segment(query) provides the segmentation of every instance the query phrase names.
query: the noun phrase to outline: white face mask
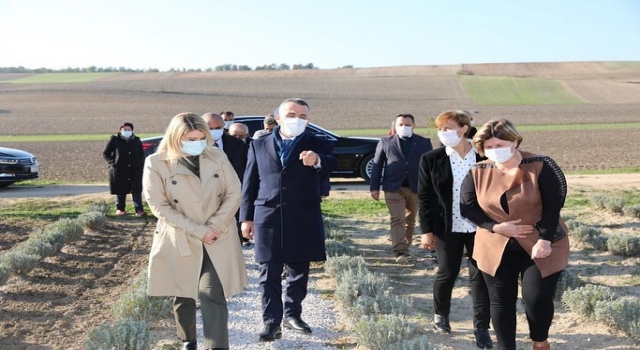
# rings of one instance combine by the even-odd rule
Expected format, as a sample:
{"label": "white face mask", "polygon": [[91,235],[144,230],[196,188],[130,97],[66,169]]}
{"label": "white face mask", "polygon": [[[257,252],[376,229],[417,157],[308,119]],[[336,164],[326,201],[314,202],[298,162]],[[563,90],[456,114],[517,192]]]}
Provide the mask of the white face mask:
{"label": "white face mask", "polygon": [[219,140],[221,137],[224,131],[223,129],[213,129],[215,130],[210,130],[210,132],[214,140],[215,141]]}
{"label": "white face mask", "polygon": [[485,149],[484,152],[486,157],[491,160],[497,163],[504,163],[513,157],[514,153],[511,149],[511,147],[502,147],[504,148]]}
{"label": "white face mask", "polygon": [[224,129],[229,129],[229,128],[233,123],[234,125],[234,121],[232,120],[230,121],[224,121]]}
{"label": "white face mask", "polygon": [[281,126],[285,133],[289,135],[290,137],[294,137],[298,136],[303,133],[305,129],[307,124],[307,120],[302,119],[298,118],[284,118]]}
{"label": "white face mask", "polygon": [[132,136],[133,134],[134,133],[130,130],[123,130],[121,133],[123,137],[128,138]]}
{"label": "white face mask", "polygon": [[413,127],[409,126],[396,126],[396,132],[399,136],[403,138],[407,137],[411,137],[413,133],[412,131]]}
{"label": "white face mask", "polygon": [[181,141],[183,146],[182,150],[186,153],[193,156],[197,156],[201,154],[204,150],[206,147],[206,140],[188,141],[183,141],[185,140]]}
{"label": "white face mask", "polygon": [[457,146],[462,139],[462,137],[457,135],[457,133],[459,129],[458,130],[438,131],[438,136],[440,141],[444,146],[453,147]]}

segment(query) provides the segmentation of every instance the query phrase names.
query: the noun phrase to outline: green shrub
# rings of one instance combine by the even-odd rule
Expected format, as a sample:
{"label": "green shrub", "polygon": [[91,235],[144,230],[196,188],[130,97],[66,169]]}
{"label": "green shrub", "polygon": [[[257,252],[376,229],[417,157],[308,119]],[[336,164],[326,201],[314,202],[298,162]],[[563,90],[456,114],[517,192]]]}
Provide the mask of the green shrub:
{"label": "green shrub", "polygon": [[100,202],[89,204],[91,205],[87,206],[86,212],[99,212],[103,214],[104,215],[108,214],[110,210],[110,206],[104,201],[100,201]]}
{"label": "green shrub", "polygon": [[144,321],[134,321],[130,319],[126,319],[113,324],[109,323],[104,324],[98,328],[90,332],[88,338],[85,342],[85,346],[87,350],[147,350],[151,348],[150,340],[151,338],[151,333],[149,325]]}
{"label": "green shrub", "polygon": [[324,264],[324,268],[326,272],[335,277],[339,272],[349,269],[367,269],[365,259],[361,256],[347,256],[343,255],[339,256],[329,257]]}
{"label": "green shrub", "polygon": [[640,237],[632,235],[626,234],[617,234],[610,236],[606,244],[609,251],[614,254],[630,257],[640,256]]}
{"label": "green shrub", "polygon": [[389,350],[395,344],[397,344],[410,337],[413,332],[408,322],[404,317],[395,315],[375,315],[362,317],[359,321],[355,323],[353,331],[354,338],[360,347],[364,347],[373,350]]}
{"label": "green shrub", "polygon": [[399,343],[394,344],[390,346],[389,350],[431,350],[433,349],[430,343],[427,335],[422,335],[420,337],[408,340],[404,340]]}
{"label": "green shrub", "polygon": [[104,228],[106,224],[106,219],[105,214],[97,211],[87,212],[79,215],[77,219],[80,223],[82,227],[86,229],[93,230],[98,230]]}
{"label": "green shrub", "polygon": [[53,232],[58,231],[64,234],[64,242],[69,242],[74,241],[80,238],[84,232],[83,226],[78,220],[66,218],[63,218],[45,227],[45,232],[48,231]]}
{"label": "green shrub", "polygon": [[583,284],[579,277],[569,269],[565,268],[562,272],[557,285],[554,297],[554,299],[560,301],[565,291],[580,288]]}
{"label": "green shrub", "polygon": [[170,317],[172,310],[172,303],[170,299],[165,297],[150,297],[147,293],[148,280],[147,275],[147,271],[143,270],[132,281],[130,290],[122,294],[120,298],[115,302],[112,308],[112,312],[117,319],[131,319],[135,321],[145,321],[151,323],[164,318]]}
{"label": "green shrub", "polygon": [[48,229],[45,226],[45,230],[35,237],[46,242],[50,244],[56,248],[56,252],[60,250],[64,246],[66,239],[65,235],[62,231],[58,230]]}
{"label": "green shrub", "polygon": [[592,198],[593,201],[597,208],[602,209],[606,209],[606,204],[608,197],[603,195],[594,195]]}
{"label": "green shrub", "polygon": [[627,216],[635,218],[640,218],[640,204],[637,205],[627,206],[626,205],[623,209],[623,212],[625,216]]}
{"label": "green shrub", "polygon": [[640,300],[636,299],[619,299],[612,301],[600,301],[596,303],[594,313],[595,319],[615,328],[619,329],[629,336],[633,338],[637,341],[640,341]]}
{"label": "green shrub", "polygon": [[603,251],[607,251],[608,249],[608,241],[609,237],[605,235],[601,235],[599,236],[593,237],[590,242],[592,246],[596,249]]}
{"label": "green shrub", "polygon": [[28,254],[23,252],[19,250],[13,250],[15,251],[10,251],[4,254],[0,263],[0,265],[4,265],[8,266],[11,270],[13,274],[24,275],[28,273],[36,267],[39,262],[41,258],[39,255],[33,254]]}
{"label": "green shrub", "polygon": [[325,242],[326,249],[326,253],[328,257],[333,257],[345,255],[349,256],[353,256],[357,255],[357,249],[352,245],[346,242],[342,241],[337,241],[333,239],[326,239]]}
{"label": "green shrub", "polygon": [[57,253],[58,247],[48,242],[39,235],[37,235],[20,244],[17,250],[21,251],[27,254],[32,254],[37,255],[41,257],[45,257],[52,256]]}
{"label": "green shrub", "polygon": [[601,230],[595,227],[587,225],[581,224],[576,224],[574,228],[570,231],[570,235],[578,241],[585,243],[591,243],[594,237],[597,237],[601,235]]}
{"label": "green shrub", "polygon": [[410,298],[398,296],[386,291],[381,297],[375,298],[368,296],[362,296],[357,299],[351,310],[350,314],[354,319],[358,319],[363,316],[381,314],[387,314],[404,315],[410,312],[413,302]]}
{"label": "green shrub", "polygon": [[566,220],[565,223],[570,231],[574,230],[576,227],[584,225],[581,222],[574,219],[568,219],[570,220]]}
{"label": "green shrub", "polygon": [[626,199],[619,197],[608,197],[605,201],[605,208],[614,213],[618,213],[621,214],[623,213],[623,209],[626,203]]}
{"label": "green shrub", "polygon": [[594,310],[595,306],[598,301],[612,301],[616,297],[612,290],[608,287],[598,285],[588,284],[586,286],[571,290],[565,291],[561,299],[563,304],[569,310],[588,317],[593,317]]}
{"label": "green shrub", "polygon": [[338,300],[349,306],[354,305],[358,298],[366,296],[374,298],[381,298],[383,294],[388,288],[389,283],[388,278],[384,275],[376,273],[372,273],[365,269],[349,269],[338,274],[338,280],[335,294]]}
{"label": "green shrub", "polygon": [[1,259],[0,260],[0,285],[4,285],[13,274],[11,267],[10,267],[4,262],[4,258],[3,258]]}

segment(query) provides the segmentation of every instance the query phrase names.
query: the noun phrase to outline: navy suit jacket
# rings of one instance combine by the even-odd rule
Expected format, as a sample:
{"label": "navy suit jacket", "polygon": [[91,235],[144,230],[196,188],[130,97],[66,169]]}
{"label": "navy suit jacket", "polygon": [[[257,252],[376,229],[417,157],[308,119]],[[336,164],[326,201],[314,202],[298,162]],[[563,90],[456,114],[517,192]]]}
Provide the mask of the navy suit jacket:
{"label": "navy suit jacket", "polygon": [[[240,209],[240,221],[254,221],[255,260],[259,263],[269,262],[288,263],[319,261],[326,260],[324,226],[321,210],[322,181],[337,167],[337,162],[333,156],[333,143],[304,132],[295,146],[286,164],[282,166],[276,145],[275,133],[269,134],[254,140],[249,149],[248,160],[242,188],[243,197]],[[321,169],[303,165],[298,155],[305,150],[315,151],[321,159]]]}
{"label": "navy suit jacket", "polygon": [[[419,179],[418,190],[420,226],[423,233],[433,232],[440,239],[446,241],[451,233],[452,221],[453,187],[453,175],[449,156],[447,155],[445,147],[441,147],[422,155],[419,168]],[[485,159],[476,153],[476,162]]]}
{"label": "navy suit jacket", "polygon": [[414,134],[411,139],[411,146],[409,155],[405,157],[402,151],[398,134],[381,138],[377,146],[370,181],[370,191],[378,191],[382,185],[383,191],[393,192],[398,190],[402,185],[406,178],[408,178],[409,186],[414,193],[417,193],[418,175],[418,169],[421,155],[433,149],[430,139]]}

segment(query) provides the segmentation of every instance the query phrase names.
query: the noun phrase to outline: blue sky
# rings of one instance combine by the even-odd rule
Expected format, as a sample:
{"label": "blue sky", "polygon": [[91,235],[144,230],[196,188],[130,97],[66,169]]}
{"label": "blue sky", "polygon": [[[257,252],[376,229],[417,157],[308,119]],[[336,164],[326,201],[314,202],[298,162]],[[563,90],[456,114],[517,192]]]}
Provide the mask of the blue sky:
{"label": "blue sky", "polygon": [[254,66],[274,63],[301,64],[312,63],[319,68],[333,68],[349,65],[360,67],[478,63],[581,61],[640,61],[640,0],[549,0],[523,1],[471,0],[467,1],[377,0],[325,0],[321,1],[263,0],[0,0],[0,67],[21,66],[31,68],[102,67],[204,69],[227,63]]}

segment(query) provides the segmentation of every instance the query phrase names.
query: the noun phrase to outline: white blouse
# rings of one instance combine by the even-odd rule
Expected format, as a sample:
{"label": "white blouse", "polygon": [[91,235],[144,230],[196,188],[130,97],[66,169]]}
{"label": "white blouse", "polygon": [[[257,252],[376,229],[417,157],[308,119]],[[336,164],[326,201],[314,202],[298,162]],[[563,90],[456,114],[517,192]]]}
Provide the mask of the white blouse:
{"label": "white blouse", "polygon": [[452,232],[471,233],[476,232],[476,226],[461,215],[460,206],[460,192],[461,184],[471,168],[476,162],[476,150],[472,147],[469,152],[465,155],[464,160],[452,147],[446,147],[446,152],[449,157],[453,177],[452,200],[453,198],[451,211],[452,215]]}

